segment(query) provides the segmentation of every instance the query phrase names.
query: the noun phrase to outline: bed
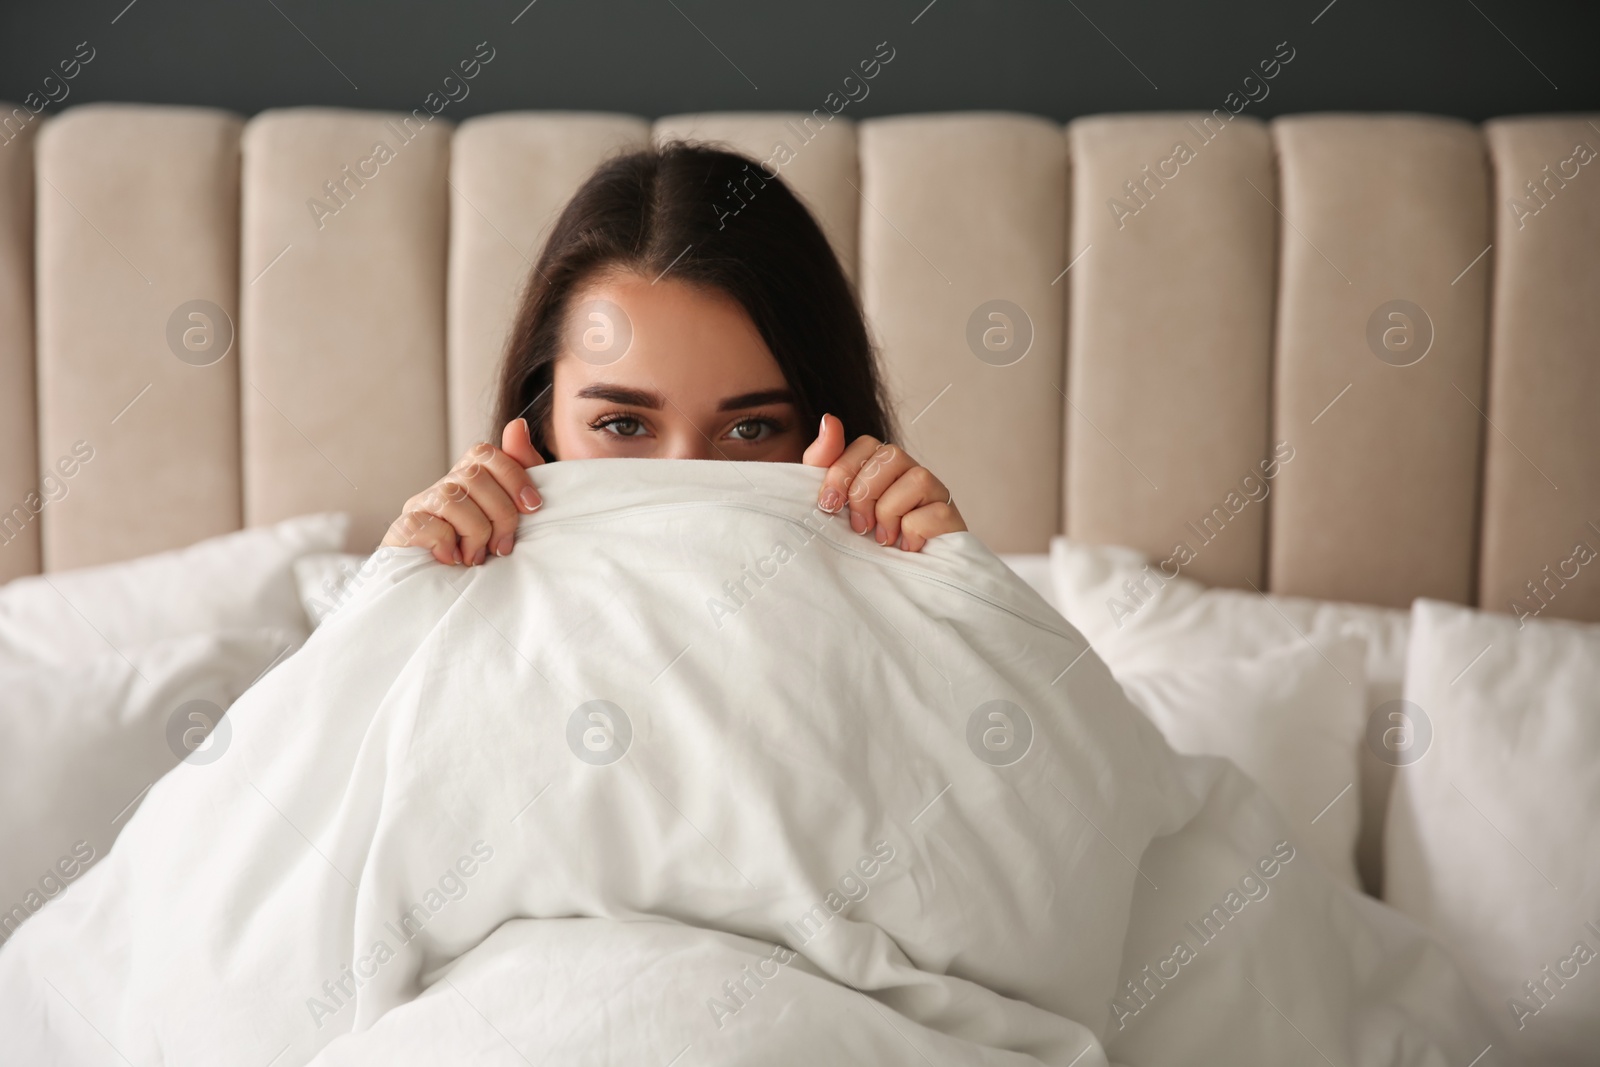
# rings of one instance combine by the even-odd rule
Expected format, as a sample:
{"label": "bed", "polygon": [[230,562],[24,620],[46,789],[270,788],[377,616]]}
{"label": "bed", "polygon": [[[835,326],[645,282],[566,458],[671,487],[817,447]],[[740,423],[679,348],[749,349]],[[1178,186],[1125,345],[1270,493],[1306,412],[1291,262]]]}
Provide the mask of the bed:
{"label": "bed", "polygon": [[[1473,125],[1421,115],[1310,115],[1262,122],[1221,112],[1093,117],[1062,126],[1024,115],[969,113],[852,121],[820,114],[613,115],[525,112],[469,120],[299,108],[241,118],[205,109],[91,105],[22,127],[0,152],[0,480],[1,667],[18,766],[7,801],[49,832],[15,836],[16,902],[91,875],[163,771],[218,750],[223,711],[264,675],[277,680],[315,627],[378,584],[364,560],[403,500],[489,431],[490,382],[520,286],[553,213],[600,158],[656,136],[718,140],[763,159],[787,144],[782,174],[814,209],[863,298],[907,448],[948,482],[973,530],[1090,644],[1174,749],[1228,758],[1262,787],[1361,915],[1402,914],[1445,944],[1495,1023],[1481,1062],[1581,1062],[1600,1003],[1589,960],[1600,947],[1600,877],[1589,817],[1600,808],[1596,549],[1600,547],[1599,193],[1587,173],[1600,133],[1592,116],[1524,117]],[[1138,1063],[1144,1052],[1111,1036],[1163,1001],[1149,980],[1086,1027]],[[1173,961],[1170,947],[1129,944],[1120,963]],[[22,720],[22,693],[35,706],[71,708],[54,725]],[[1087,1045],[1058,1036],[1027,1048],[1075,1051]]]}

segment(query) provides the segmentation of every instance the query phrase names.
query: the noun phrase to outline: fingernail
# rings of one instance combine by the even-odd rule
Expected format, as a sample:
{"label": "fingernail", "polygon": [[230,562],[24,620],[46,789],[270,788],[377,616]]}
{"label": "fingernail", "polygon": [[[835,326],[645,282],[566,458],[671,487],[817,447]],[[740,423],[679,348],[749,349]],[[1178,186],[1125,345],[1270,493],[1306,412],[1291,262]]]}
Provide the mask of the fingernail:
{"label": "fingernail", "polygon": [[497,540],[495,547],[495,555],[503,557],[510,554],[514,541],[514,537],[507,533]]}
{"label": "fingernail", "polygon": [[452,554],[454,565],[463,565],[463,558],[459,546],[457,546],[452,548]]}
{"label": "fingernail", "polygon": [[822,510],[831,514],[836,513],[843,504],[843,496],[837,488],[830,486],[825,489],[820,498],[819,505]]}
{"label": "fingernail", "polygon": [[868,524],[865,517],[856,512],[852,512],[850,522],[853,531],[858,534],[864,534],[868,528]]}
{"label": "fingernail", "polygon": [[875,529],[874,538],[879,545],[887,546],[888,540],[887,530],[880,524]]}
{"label": "fingernail", "polygon": [[819,429],[819,436],[826,433],[826,415],[824,414],[820,420]]}
{"label": "fingernail", "polygon": [[524,486],[519,493],[519,500],[522,506],[529,512],[536,510],[542,502],[539,496],[532,486]]}

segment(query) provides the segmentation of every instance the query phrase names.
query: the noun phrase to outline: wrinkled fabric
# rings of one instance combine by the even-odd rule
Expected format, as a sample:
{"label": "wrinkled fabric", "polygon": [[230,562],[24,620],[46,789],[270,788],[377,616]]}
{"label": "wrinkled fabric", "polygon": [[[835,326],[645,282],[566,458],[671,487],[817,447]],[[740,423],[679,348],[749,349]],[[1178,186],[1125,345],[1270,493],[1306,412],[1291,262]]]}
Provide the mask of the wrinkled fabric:
{"label": "wrinkled fabric", "polygon": [[814,506],[822,472],[792,464],[610,460],[557,463],[532,471],[546,505],[520,522],[515,553],[473,570],[436,564],[424,550],[380,550],[351,597],[305,645],[233,705],[225,750],[177,768],[153,788],[105,860],[25,925],[0,953],[0,1056],[31,1064],[694,1063],[1049,1063],[1214,1063],[1465,1064],[1482,1049],[1472,1006],[1450,961],[1397,915],[1334,884],[1259,789],[1223,761],[1176,756],[1078,634],[968,533],[937,538],[918,556],[880,547]]}

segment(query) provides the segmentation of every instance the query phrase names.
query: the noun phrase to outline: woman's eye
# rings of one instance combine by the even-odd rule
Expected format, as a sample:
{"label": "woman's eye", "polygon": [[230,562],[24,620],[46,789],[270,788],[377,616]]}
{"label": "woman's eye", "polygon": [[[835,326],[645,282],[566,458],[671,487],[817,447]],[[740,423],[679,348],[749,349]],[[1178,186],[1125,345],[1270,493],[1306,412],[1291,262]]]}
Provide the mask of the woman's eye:
{"label": "woman's eye", "polygon": [[644,428],[638,419],[627,417],[623,417],[611,420],[603,424],[602,429],[618,436],[629,437],[639,435]]}
{"label": "woman's eye", "polygon": [[764,420],[751,419],[742,422],[733,427],[732,434],[736,439],[747,442],[760,440],[767,436],[772,427]]}

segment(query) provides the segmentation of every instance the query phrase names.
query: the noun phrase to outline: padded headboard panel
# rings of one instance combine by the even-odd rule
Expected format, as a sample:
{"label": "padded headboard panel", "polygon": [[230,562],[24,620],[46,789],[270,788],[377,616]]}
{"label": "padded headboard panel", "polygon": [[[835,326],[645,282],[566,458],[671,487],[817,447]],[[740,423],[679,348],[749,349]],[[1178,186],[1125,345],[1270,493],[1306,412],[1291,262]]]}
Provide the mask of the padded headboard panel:
{"label": "padded headboard panel", "polygon": [[[33,201],[34,171],[33,144],[37,123],[1,126],[0,132],[0,228],[0,509],[0,582],[40,570],[39,514],[43,511],[37,445],[33,307]],[[27,110],[0,103],[0,116],[29,115]]]}
{"label": "padded headboard panel", "polygon": [[445,388],[445,292],[450,126],[426,112],[426,123],[410,115],[312,109],[264,113],[249,124],[244,137],[241,369],[246,522],[255,525],[314,510],[349,510],[354,516],[352,539],[374,545],[405,499],[433,481],[448,465]]}
{"label": "padded headboard panel", "polygon": [[[312,109],[269,111],[249,121],[204,109],[85,105],[11,131],[0,149],[0,432],[0,578],[132,556],[313,509],[353,511],[358,545],[371,545],[403,504],[472,441],[488,436],[495,368],[530,265],[559,207],[599,160],[654,137],[723,142],[777,167],[813,210],[861,293],[907,447],[948,481],[974,529],[999,551],[1042,551],[1052,534],[1132,545],[1211,583],[1402,606],[1422,594],[1549,616],[1600,619],[1600,586],[1578,545],[1600,550],[1600,182],[1590,173],[1600,136],[1594,115],[1503,119],[1482,127],[1428,116],[1301,115],[1266,124],[1225,112],[1092,117],[1064,127],[1020,114],[965,113],[862,120],[770,113],[681,115],[650,123],[631,116],[531,111],[472,119],[458,129],[426,116]],[[94,458],[74,463],[61,498],[42,503],[39,489],[80,441]]]}
{"label": "padded headboard panel", "polygon": [[1486,442],[1480,576],[1482,601],[1492,607],[1584,619],[1600,619],[1600,573],[1594,572],[1594,552],[1600,551],[1600,179],[1600,141],[1600,122],[1566,117],[1490,122],[1486,132],[1498,189],[1494,231],[1495,259],[1489,412],[1494,424]]}
{"label": "padded headboard panel", "polygon": [[1059,527],[1064,291],[1052,282],[1066,263],[1067,148],[1058,126],[1014,114],[900,117],[864,123],[862,131],[862,296],[881,349],[904,445],[948,484],[970,526],[998,551],[1039,549]]}
{"label": "padded headboard panel", "polygon": [[[1486,248],[1489,205],[1487,165],[1479,132],[1466,124],[1436,118],[1316,116],[1275,122],[1283,188],[1275,434],[1297,448],[1279,479],[1270,550],[1270,582],[1278,591],[1403,607],[1418,595],[1465,602],[1472,596],[1485,363],[1487,269],[1458,274]],[[1369,328],[1396,350],[1386,362],[1371,346]],[[1404,300],[1419,311],[1382,311]]]}
{"label": "padded headboard panel", "polygon": [[1259,464],[1270,455],[1270,387],[1277,225],[1272,144],[1266,127],[1254,119],[1187,114],[1079,120],[1069,130],[1075,173],[1073,267],[1068,274],[1072,311],[1068,345],[1066,533],[1089,543],[1127,544],[1209,583],[1262,585],[1267,512],[1271,486]]}
{"label": "padded headboard panel", "polygon": [[241,524],[238,362],[228,356],[214,362],[196,333],[190,362],[176,356],[168,335],[198,330],[210,341],[223,336],[220,323],[189,320],[187,306],[202,300],[235,317],[239,288],[239,119],[211,110],[105,105],[72,109],[45,124],[37,143],[37,370],[40,477],[68,458],[81,461],[64,497],[46,507],[41,517],[45,569],[63,569],[145,554],[235,529]]}

